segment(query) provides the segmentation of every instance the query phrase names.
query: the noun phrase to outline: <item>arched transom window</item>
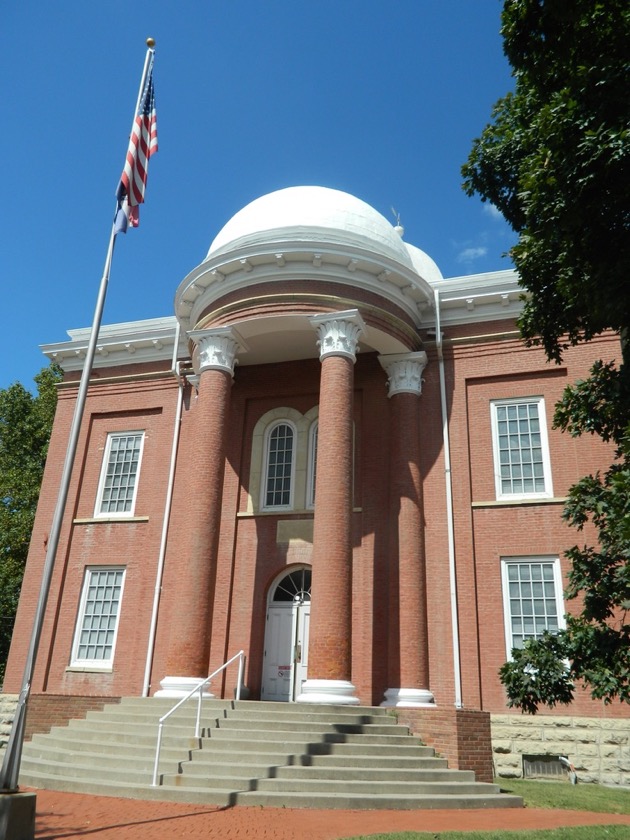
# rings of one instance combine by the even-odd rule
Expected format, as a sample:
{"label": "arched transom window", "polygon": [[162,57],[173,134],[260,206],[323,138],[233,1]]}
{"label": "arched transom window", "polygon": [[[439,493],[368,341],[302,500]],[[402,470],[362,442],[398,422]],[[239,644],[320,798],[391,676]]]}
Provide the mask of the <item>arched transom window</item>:
{"label": "arched transom window", "polygon": [[285,603],[289,602],[299,604],[311,601],[311,567],[303,567],[294,570],[282,577],[277,583],[272,593],[271,603]]}

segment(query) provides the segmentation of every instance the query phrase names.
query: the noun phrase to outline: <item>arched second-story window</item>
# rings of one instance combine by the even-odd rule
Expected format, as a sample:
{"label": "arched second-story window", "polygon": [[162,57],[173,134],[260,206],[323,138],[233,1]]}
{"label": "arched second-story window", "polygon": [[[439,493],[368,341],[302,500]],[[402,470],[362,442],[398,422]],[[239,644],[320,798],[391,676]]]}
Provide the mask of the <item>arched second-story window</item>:
{"label": "arched second-story window", "polygon": [[266,456],[263,507],[267,509],[282,508],[287,509],[292,506],[292,500],[295,469],[295,446],[296,434],[293,425],[287,422],[281,421],[268,428],[265,451]]}

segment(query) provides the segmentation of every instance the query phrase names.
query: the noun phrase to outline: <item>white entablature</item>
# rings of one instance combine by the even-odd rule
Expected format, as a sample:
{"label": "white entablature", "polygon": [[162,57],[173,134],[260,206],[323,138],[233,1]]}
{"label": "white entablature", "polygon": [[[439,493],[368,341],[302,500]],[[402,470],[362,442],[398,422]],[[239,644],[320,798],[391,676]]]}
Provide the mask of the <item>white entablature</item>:
{"label": "white entablature", "polygon": [[[177,319],[173,316],[166,317],[101,326],[93,367],[98,368],[118,366],[134,363],[171,361],[173,359],[176,337],[179,336],[177,359],[189,357],[186,335],[178,329]],[[71,340],[40,346],[43,352],[49,360],[58,364],[66,371],[82,371],[91,332],[90,328],[67,330]]]}

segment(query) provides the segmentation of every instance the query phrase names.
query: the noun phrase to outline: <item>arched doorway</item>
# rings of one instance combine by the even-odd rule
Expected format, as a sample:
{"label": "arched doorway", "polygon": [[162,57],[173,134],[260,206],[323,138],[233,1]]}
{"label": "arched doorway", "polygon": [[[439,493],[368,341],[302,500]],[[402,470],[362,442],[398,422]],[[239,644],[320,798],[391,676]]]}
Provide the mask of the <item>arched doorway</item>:
{"label": "arched doorway", "polygon": [[293,701],[301,693],[302,685],[307,678],[311,585],[311,567],[300,566],[284,572],[271,586],[268,597],[261,696],[262,700],[288,702]]}

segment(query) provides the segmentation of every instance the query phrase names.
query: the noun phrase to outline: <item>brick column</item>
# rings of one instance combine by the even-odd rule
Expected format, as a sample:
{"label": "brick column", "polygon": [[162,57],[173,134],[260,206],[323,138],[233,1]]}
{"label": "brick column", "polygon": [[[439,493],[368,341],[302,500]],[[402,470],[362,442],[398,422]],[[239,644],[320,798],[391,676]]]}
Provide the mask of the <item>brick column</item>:
{"label": "brick column", "polygon": [[236,352],[240,344],[234,331],[229,328],[219,328],[214,330],[201,330],[188,333],[197,346],[199,377],[195,424],[198,436],[198,445],[187,477],[189,496],[187,514],[190,524],[189,541],[174,595],[176,610],[171,631],[167,662],[168,676],[161,681],[162,690],[157,692],[158,696],[182,696],[209,673],[209,654],[221,512],[229,403]]}
{"label": "brick column", "polygon": [[297,700],[306,703],[326,703],[359,704],[351,680],[353,455],[353,389],[355,357],[359,336],[365,327],[357,309],[315,316],[310,319],[319,336],[321,368],[312,569],[312,594],[309,639],[309,656],[308,677]]}
{"label": "brick column", "polygon": [[424,549],[424,533],[419,428],[422,373],[428,359],[425,352],[383,356],[379,360],[388,375],[391,427],[390,464],[390,543],[388,669],[390,686],[381,705],[401,707],[434,707],[434,699],[429,687],[426,576]]}

